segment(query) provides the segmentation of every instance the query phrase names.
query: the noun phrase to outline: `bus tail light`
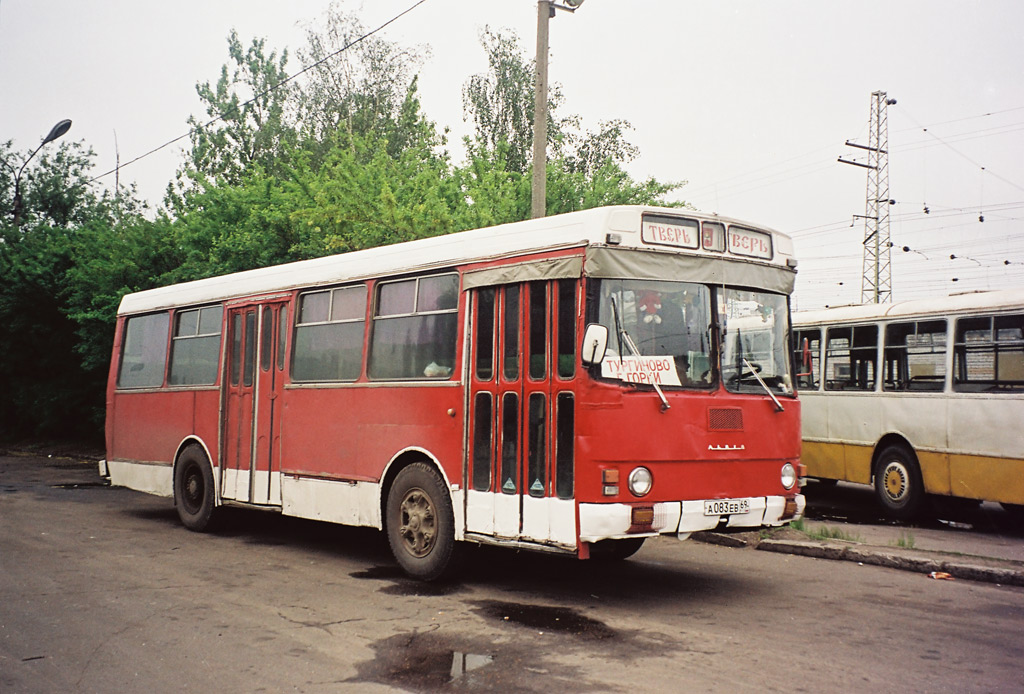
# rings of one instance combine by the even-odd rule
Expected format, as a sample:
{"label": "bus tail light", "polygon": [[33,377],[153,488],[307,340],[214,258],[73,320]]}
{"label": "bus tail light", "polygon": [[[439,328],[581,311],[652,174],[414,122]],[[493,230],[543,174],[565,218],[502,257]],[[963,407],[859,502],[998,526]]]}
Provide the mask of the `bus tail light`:
{"label": "bus tail light", "polygon": [[631,526],[628,532],[632,533],[651,532],[653,528],[654,514],[654,506],[633,506],[631,510]]}
{"label": "bus tail light", "polygon": [[619,492],[619,470],[616,468],[602,470],[602,492],[604,496],[617,496]]}
{"label": "bus tail light", "polygon": [[796,499],[788,499],[787,497],[783,511],[780,517],[780,520],[790,520],[797,514],[798,506]]}

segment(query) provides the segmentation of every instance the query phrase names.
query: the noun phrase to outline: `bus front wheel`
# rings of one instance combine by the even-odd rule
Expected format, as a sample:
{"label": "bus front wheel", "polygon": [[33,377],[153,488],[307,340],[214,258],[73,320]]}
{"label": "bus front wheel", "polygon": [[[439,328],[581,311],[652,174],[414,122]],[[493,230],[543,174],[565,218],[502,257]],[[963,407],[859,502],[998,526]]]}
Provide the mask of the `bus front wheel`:
{"label": "bus front wheel", "polygon": [[913,454],[902,445],[890,445],[880,452],[874,482],[877,497],[889,516],[901,519],[911,519],[919,513],[925,498],[921,473]]}
{"label": "bus front wheel", "polygon": [[388,495],[386,510],[386,530],[390,547],[397,562],[408,575],[423,581],[433,581],[447,575],[452,565],[455,551],[454,519],[450,497],[442,479],[434,469],[423,463],[413,463],[400,471],[394,481]]}
{"label": "bus front wheel", "polygon": [[206,530],[210,527],[215,508],[215,489],[212,469],[204,451],[197,445],[189,445],[182,453],[175,468],[174,477],[174,491],[175,505],[180,519],[187,529],[199,532]]}

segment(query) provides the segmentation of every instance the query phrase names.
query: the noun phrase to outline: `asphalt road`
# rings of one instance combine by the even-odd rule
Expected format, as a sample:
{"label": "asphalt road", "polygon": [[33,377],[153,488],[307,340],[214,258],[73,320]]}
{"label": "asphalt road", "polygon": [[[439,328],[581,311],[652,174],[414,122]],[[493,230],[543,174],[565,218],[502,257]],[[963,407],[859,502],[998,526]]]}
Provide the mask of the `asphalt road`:
{"label": "asphalt road", "polygon": [[371,692],[375,691],[532,692],[1024,692],[1024,589],[964,581],[932,581],[920,575],[883,568],[662,539],[649,543],[630,561],[611,566],[493,548],[471,551],[459,582],[439,586],[411,583],[394,568],[381,534],[244,511],[228,512],[218,533],[197,535],[180,527],[170,500],[100,485],[94,468],[71,460],[0,456],[0,692]]}

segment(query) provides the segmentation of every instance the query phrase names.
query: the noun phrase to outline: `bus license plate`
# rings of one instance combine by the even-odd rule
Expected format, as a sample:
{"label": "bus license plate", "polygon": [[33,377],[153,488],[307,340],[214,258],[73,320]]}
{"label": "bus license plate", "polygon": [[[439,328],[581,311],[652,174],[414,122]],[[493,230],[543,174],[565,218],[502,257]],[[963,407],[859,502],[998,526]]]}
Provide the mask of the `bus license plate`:
{"label": "bus license plate", "polygon": [[704,500],[704,516],[717,516],[737,514],[745,514],[750,512],[750,499],[728,499],[724,500]]}

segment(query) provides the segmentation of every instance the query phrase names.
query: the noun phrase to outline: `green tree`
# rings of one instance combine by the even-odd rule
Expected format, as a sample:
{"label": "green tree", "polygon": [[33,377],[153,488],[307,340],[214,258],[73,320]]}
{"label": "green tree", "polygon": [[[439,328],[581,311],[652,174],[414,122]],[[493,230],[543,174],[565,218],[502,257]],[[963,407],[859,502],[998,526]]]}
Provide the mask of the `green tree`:
{"label": "green tree", "polygon": [[[488,57],[488,73],[472,76],[463,88],[463,110],[472,120],[476,130],[473,138],[467,139],[468,163],[457,172],[470,207],[462,218],[478,226],[525,219],[529,216],[531,191],[528,176],[532,167],[532,148],[534,96],[534,64],[525,55],[515,34],[487,29],[481,33],[481,43]],[[601,122],[596,132],[580,131],[581,118],[577,114],[563,117],[558,114],[563,98],[558,84],[549,87],[548,114],[547,211],[552,214],[611,204],[643,204],[680,205],[668,200],[667,196],[681,187],[682,183],[660,182],[652,178],[638,183],[624,168],[639,155],[639,149],[624,137],[632,127],[627,120],[617,119]]]}
{"label": "green tree", "polygon": [[[22,224],[15,227],[7,216],[0,225],[0,326],[0,378],[6,394],[0,400],[0,438],[31,435],[98,437],[102,430],[103,396],[117,303],[124,292],[145,286],[145,281],[132,286],[110,288],[116,277],[110,264],[95,263],[97,254],[105,254],[123,266],[133,261],[113,244],[116,229],[125,224],[138,225],[143,223],[132,189],[117,196],[97,195],[88,180],[94,154],[81,143],[64,143],[34,159],[22,180],[23,200]],[[0,201],[6,211],[13,193],[9,179],[0,180]],[[138,232],[138,245],[145,247],[153,243],[150,232]],[[131,270],[140,275],[152,271],[143,264]]]}
{"label": "green tree", "polygon": [[316,144],[336,144],[333,134],[339,130],[352,135],[370,136],[385,145],[389,154],[395,156],[416,143],[419,119],[408,120],[410,99],[416,101],[415,75],[426,53],[421,49],[403,47],[375,36],[366,37],[368,30],[354,14],[345,14],[332,4],[324,18],[308,29],[306,46],[296,52],[307,71],[298,94],[300,120],[310,151],[324,151]]}
{"label": "green tree", "polygon": [[[525,58],[517,35],[510,31],[495,31],[486,26],[480,34],[480,43],[487,55],[488,72],[469,77],[463,88],[463,110],[475,126],[475,138],[472,142],[473,148],[503,155],[505,170],[522,175],[531,169],[534,107],[534,61]],[[566,122],[558,119],[556,114],[563,101],[559,85],[553,84],[548,87],[548,145],[558,150]]]}
{"label": "green tree", "polygon": [[185,166],[179,173],[179,186],[188,187],[188,181],[206,178],[228,185],[238,183],[248,168],[257,165],[273,173],[279,165],[282,156],[296,140],[293,102],[296,89],[287,79],[287,53],[266,52],[265,39],[254,39],[247,49],[233,30],[228,39],[229,64],[222,65],[220,77],[214,86],[207,82],[196,85],[197,93],[206,109],[206,119],[189,118],[192,146]]}

